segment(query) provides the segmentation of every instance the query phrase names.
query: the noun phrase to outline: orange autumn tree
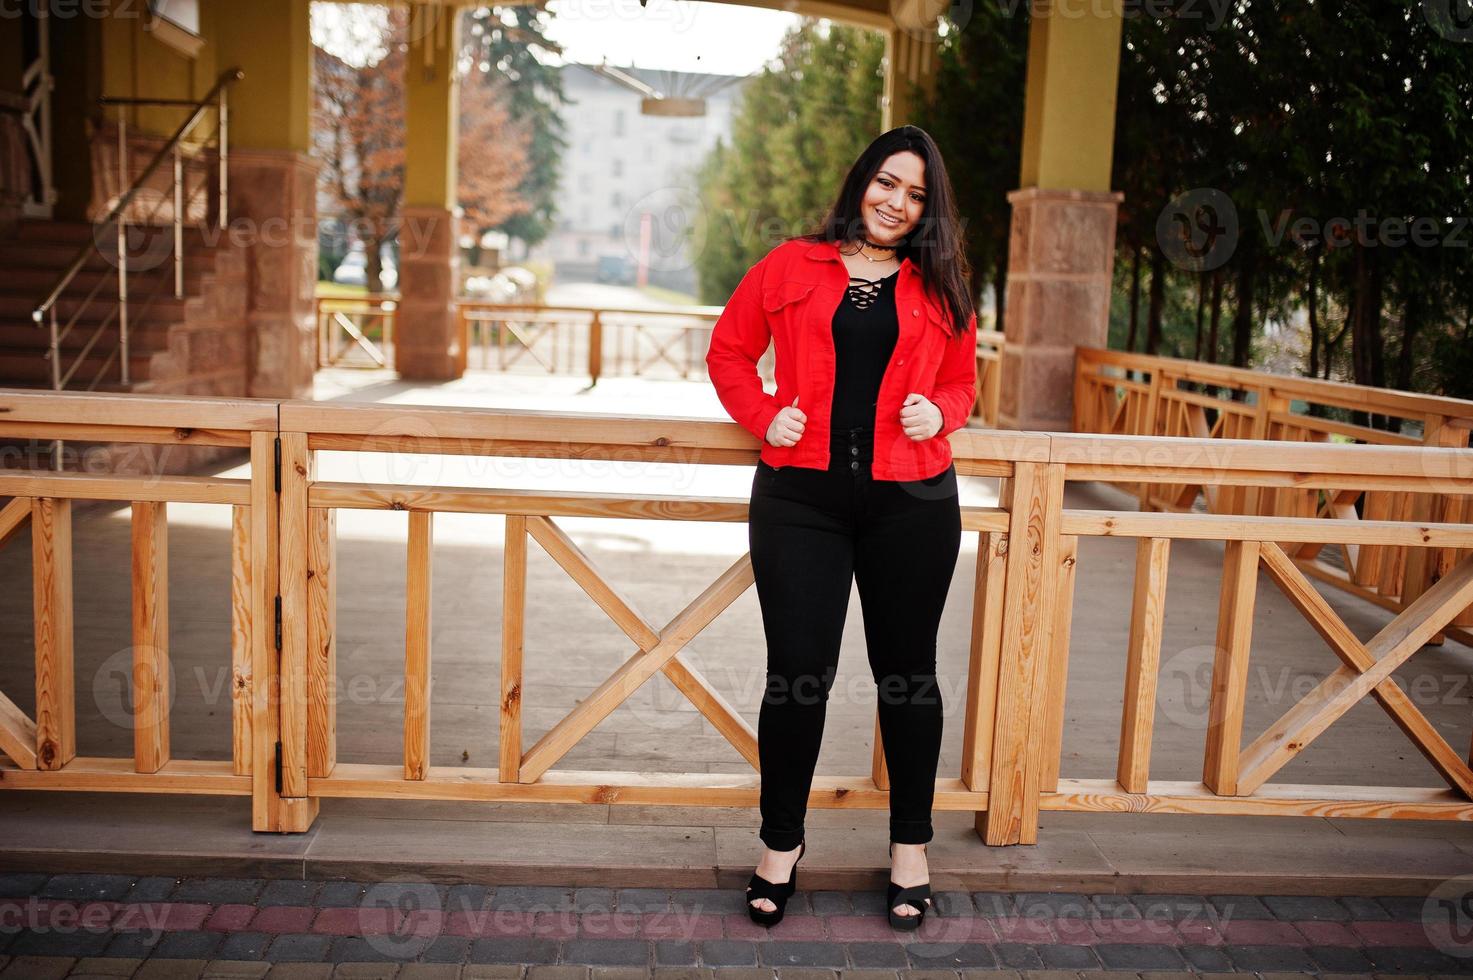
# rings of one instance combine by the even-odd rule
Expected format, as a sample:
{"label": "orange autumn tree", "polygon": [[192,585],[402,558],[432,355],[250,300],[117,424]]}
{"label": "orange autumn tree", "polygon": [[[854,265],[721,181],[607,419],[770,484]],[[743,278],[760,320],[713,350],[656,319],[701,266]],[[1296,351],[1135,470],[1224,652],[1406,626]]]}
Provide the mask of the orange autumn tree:
{"label": "orange autumn tree", "polygon": [[[404,189],[406,119],[404,89],[410,19],[403,7],[388,10],[378,45],[385,53],[379,60],[357,67],[321,48],[315,48],[314,137],[320,162],[319,187],[365,249],[367,285],[371,291],[381,291],[381,247],[397,233]],[[457,201],[463,212],[463,229],[479,239],[480,233],[531,206],[515,190],[526,173],[530,135],[525,126],[513,123],[505,106],[504,83],[497,75],[476,70],[462,78],[459,95],[459,134]]]}

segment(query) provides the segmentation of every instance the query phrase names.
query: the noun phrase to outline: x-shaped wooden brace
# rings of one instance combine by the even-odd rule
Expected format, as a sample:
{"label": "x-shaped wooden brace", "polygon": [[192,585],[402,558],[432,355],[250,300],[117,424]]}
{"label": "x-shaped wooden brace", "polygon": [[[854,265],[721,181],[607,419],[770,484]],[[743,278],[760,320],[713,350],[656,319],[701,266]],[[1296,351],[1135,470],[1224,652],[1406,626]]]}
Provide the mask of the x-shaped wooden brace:
{"label": "x-shaped wooden brace", "polygon": [[527,530],[640,649],[523,755],[517,781],[534,782],[656,672],[662,672],[673,683],[754,768],[758,765],[756,732],[715,689],[680,656],[681,649],[754,582],[749,554],[745,554],[672,619],[663,630],[656,630],[596,569],[585,553],[549,518],[529,515]]}
{"label": "x-shaped wooden brace", "polygon": [[507,366],[513,364],[525,352],[550,373],[555,373],[555,365],[542,359],[533,347],[554,323],[528,324],[533,328],[523,332],[512,320],[501,320],[501,326],[522,345],[513,349],[513,354],[503,362]]}
{"label": "x-shaped wooden brace", "polygon": [[[634,324],[635,338],[636,375],[641,373],[662,358],[684,376],[686,372],[686,366],[671,357],[668,353],[670,347],[686,338],[686,331],[682,329],[676,331],[663,344],[656,338],[646,332],[648,328],[642,324]],[[645,338],[655,349],[655,353],[642,363],[638,361],[639,338]]]}
{"label": "x-shaped wooden brace", "polygon": [[[7,756],[20,768],[33,770],[37,768],[37,739],[35,722],[7,696],[0,692],[0,754]],[[16,535],[31,517],[32,503],[31,498],[15,497],[0,510],[0,548]]]}
{"label": "x-shaped wooden brace", "polygon": [[1250,795],[1362,698],[1370,693],[1449,784],[1468,797],[1473,799],[1473,771],[1396,684],[1390,674],[1473,600],[1473,555],[1464,558],[1447,574],[1402,611],[1366,644],[1361,643],[1283,550],[1272,542],[1263,542],[1259,554],[1272,579],[1324,639],[1342,663],[1307,696],[1291,708],[1241,753],[1235,795]]}

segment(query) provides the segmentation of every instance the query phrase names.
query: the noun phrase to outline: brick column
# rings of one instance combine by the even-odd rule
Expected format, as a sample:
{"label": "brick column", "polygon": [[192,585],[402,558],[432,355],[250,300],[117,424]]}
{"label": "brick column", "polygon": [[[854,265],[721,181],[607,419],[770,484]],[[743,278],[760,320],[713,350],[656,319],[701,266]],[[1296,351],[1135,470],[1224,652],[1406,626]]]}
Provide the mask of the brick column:
{"label": "brick column", "polygon": [[404,206],[401,210],[399,276],[400,299],[396,315],[394,365],[402,379],[449,380],[463,376],[462,342],[456,315],[456,297],[459,279],[458,219],[448,209],[422,206]]}
{"label": "brick column", "polygon": [[290,150],[245,149],[232,146],[230,160],[230,221],[226,235],[245,246],[247,262],[249,340],[247,346],[247,394],[253,397],[311,397],[316,363],[316,332],[315,297],[318,257],[316,198],[317,163],[308,155]]}
{"label": "brick column", "polygon": [[1015,430],[1071,431],[1075,348],[1080,345],[1104,347],[1107,339],[1117,210],[1121,193],[1042,189],[1031,187],[1011,192],[1012,216],[1004,331],[1005,338],[998,426]]}

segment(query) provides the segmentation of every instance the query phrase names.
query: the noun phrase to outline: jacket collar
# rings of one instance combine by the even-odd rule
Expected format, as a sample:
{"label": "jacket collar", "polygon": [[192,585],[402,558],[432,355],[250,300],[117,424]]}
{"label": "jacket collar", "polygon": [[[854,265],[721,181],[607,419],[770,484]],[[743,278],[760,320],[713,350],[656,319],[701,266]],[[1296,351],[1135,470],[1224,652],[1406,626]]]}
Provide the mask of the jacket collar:
{"label": "jacket collar", "polygon": [[[830,241],[819,241],[808,246],[804,253],[806,257],[823,260],[830,259],[842,262],[837,243]],[[908,256],[901,259],[900,266],[902,271],[909,270],[905,275],[914,275],[919,273]]]}

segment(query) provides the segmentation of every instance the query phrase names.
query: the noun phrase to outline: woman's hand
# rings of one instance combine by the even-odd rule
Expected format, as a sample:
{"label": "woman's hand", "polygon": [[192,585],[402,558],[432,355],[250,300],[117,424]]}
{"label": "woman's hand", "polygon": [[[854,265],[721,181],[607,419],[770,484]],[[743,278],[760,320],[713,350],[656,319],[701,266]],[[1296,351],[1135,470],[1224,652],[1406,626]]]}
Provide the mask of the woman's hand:
{"label": "woman's hand", "polygon": [[906,436],[914,441],[919,441],[931,438],[939,432],[943,422],[941,410],[923,395],[912,392],[906,397],[899,415],[899,419]]}
{"label": "woman's hand", "polygon": [[792,406],[783,407],[772,419],[765,436],[767,443],[779,447],[789,447],[796,444],[803,434],[806,421],[806,414],[796,407],[799,399],[796,395]]}

